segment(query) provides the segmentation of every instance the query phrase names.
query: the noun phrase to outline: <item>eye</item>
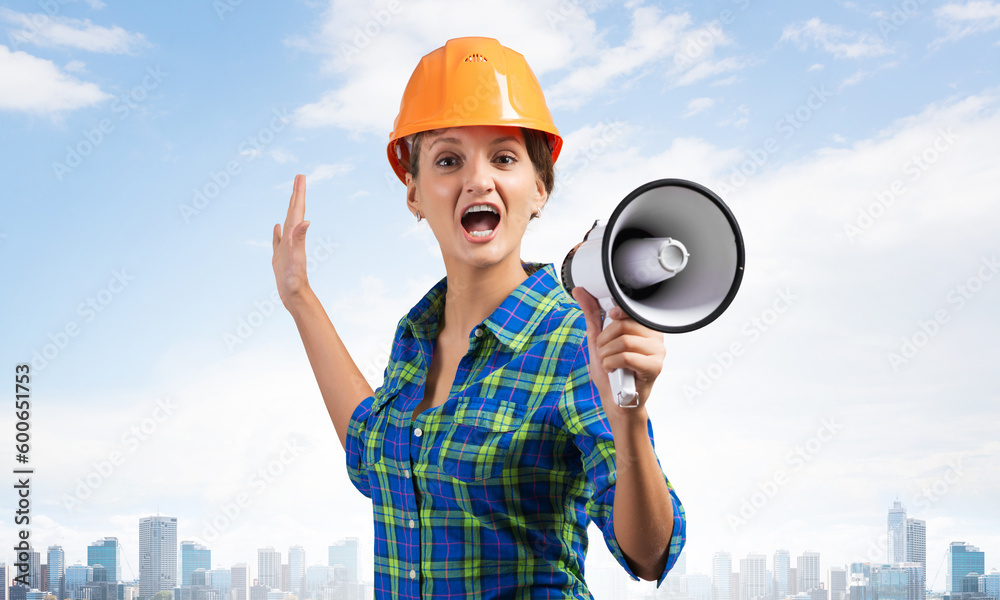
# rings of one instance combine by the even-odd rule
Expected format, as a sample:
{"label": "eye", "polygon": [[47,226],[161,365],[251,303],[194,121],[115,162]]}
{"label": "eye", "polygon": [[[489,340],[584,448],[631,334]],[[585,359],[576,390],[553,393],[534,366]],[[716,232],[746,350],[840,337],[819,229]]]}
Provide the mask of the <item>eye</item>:
{"label": "eye", "polygon": [[450,168],[458,165],[458,160],[456,156],[450,155],[446,155],[439,158],[434,162],[435,166],[446,168]]}
{"label": "eye", "polygon": [[498,154],[494,160],[499,163],[505,165],[511,165],[517,163],[517,157],[513,154],[509,152],[505,152]]}

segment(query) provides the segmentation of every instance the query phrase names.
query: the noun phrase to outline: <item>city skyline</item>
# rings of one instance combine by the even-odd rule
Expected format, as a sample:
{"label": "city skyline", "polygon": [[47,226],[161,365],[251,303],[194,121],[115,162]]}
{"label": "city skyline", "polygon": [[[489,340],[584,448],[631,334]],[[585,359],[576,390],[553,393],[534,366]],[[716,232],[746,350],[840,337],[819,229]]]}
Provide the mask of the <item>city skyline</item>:
{"label": "city skyline", "polygon": [[[942,560],[947,560],[947,570],[943,585],[936,587],[941,564],[932,580],[927,580],[924,543],[926,534],[922,521],[907,517],[906,508],[897,498],[887,510],[885,560],[857,560],[839,564],[828,559],[824,565],[822,551],[804,550],[799,553],[783,548],[774,549],[770,570],[766,554],[750,552],[734,561],[733,553],[723,550],[717,551],[712,559],[710,600],[751,600],[762,595],[762,589],[781,599],[782,590],[799,593],[825,586],[828,591],[834,589],[830,579],[836,569],[844,576],[843,586],[848,586],[847,573],[851,564],[870,564],[874,567],[916,564],[920,593],[908,600],[923,600],[923,590],[951,592],[961,591],[963,574],[956,574],[950,578],[954,553],[960,551],[961,561],[954,559],[957,570],[980,569],[979,576],[998,572],[996,567],[989,568],[984,553],[972,543],[953,541],[948,546]],[[251,583],[291,593],[306,588],[306,572],[310,567],[342,565],[345,569],[341,576],[345,581],[362,582],[359,567],[366,564],[366,558],[361,556],[357,537],[327,545],[327,562],[310,565],[305,559],[308,554],[302,545],[290,545],[286,553],[288,561],[284,563],[282,550],[273,546],[257,547],[255,562],[240,561],[231,564],[244,570],[241,577],[248,590]],[[174,584],[161,588],[170,590],[189,585],[193,571],[229,570],[222,562],[212,560],[210,547],[188,540],[177,542],[178,518],[158,515],[139,519],[140,554],[153,579],[170,581],[170,577],[161,570],[174,566]],[[42,565],[40,552],[32,552],[30,572],[37,573],[49,567],[47,581],[66,586],[68,569],[83,565],[66,563],[66,550],[57,544],[47,547],[47,561]],[[104,537],[87,546],[88,568],[99,566],[100,561],[110,562],[113,570],[120,559],[121,547],[116,537]],[[673,575],[701,575],[699,568],[690,569],[686,550]],[[134,579],[149,597],[156,591],[141,575]],[[57,573],[48,566],[54,558],[62,567]],[[257,564],[256,570],[247,570],[246,564]],[[601,566],[609,566],[606,558]],[[791,568],[791,556],[796,566]]]}

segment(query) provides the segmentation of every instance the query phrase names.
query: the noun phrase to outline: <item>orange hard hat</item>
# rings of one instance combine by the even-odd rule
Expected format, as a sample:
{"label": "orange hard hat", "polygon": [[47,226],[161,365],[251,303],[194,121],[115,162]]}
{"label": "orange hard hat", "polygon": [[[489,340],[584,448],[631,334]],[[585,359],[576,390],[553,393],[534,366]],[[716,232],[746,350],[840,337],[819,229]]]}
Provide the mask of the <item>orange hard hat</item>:
{"label": "orange hard hat", "polygon": [[412,134],[441,128],[478,125],[518,126],[544,132],[548,138],[553,161],[557,159],[563,142],[546,105],[540,84],[521,54],[503,46],[495,38],[467,37],[449,40],[446,44],[423,57],[411,76],[404,92],[387,149],[389,162],[400,180],[404,182],[409,163],[409,151],[402,139]]}

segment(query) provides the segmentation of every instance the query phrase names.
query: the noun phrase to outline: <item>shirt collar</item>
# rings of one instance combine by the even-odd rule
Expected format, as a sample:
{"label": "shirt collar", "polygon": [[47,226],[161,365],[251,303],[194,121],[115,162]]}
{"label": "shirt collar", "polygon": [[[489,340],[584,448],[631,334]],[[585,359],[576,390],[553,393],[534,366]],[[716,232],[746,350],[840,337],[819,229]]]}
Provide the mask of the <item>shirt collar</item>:
{"label": "shirt collar", "polygon": [[[529,276],[482,323],[502,343],[516,353],[526,345],[540,322],[551,309],[568,300],[572,301],[563,289],[556,276],[554,266],[550,264],[524,263]],[[407,324],[413,335],[427,339],[435,339],[443,308],[447,287],[447,279],[443,278],[407,314]]]}

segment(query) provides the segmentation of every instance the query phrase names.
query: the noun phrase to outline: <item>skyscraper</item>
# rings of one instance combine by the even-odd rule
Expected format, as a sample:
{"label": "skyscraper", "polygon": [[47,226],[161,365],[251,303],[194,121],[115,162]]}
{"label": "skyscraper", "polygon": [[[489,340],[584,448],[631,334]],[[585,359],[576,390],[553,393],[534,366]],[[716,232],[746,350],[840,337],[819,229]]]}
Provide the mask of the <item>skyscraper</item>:
{"label": "skyscraper", "polygon": [[926,522],[922,520],[906,518],[906,549],[904,562],[916,562],[921,564],[924,570],[926,577]]}
{"label": "skyscraper", "polygon": [[211,551],[206,547],[192,541],[182,541],[180,545],[181,561],[181,585],[192,585],[191,576],[194,571],[200,568],[207,571],[211,569]]}
{"label": "skyscraper", "polygon": [[297,596],[301,600],[305,597],[306,556],[303,547],[299,546],[291,546],[288,551],[289,563],[289,578],[290,582],[289,591]]}
{"label": "skyscraper", "polygon": [[947,553],[946,593],[963,593],[963,580],[968,574],[973,573],[980,575],[984,574],[984,553],[977,548],[964,542],[952,542]]}
{"label": "skyscraper", "polygon": [[65,591],[65,557],[64,552],[61,546],[55,545],[48,547],[47,552],[48,574],[47,590],[59,600],[63,600],[66,598]]}
{"label": "skyscraper", "polygon": [[347,570],[347,581],[351,583],[358,582],[358,538],[346,538],[329,547],[329,554],[328,563],[331,568],[342,564]]}
{"label": "skyscraper", "polygon": [[754,554],[750,553],[745,559],[741,559],[740,568],[741,594],[743,600],[764,600],[766,596],[766,557],[762,554]]}
{"label": "skyscraper", "polygon": [[718,552],[713,556],[712,565],[712,592],[711,596],[712,600],[733,600],[733,595],[731,586],[732,576],[732,563],[730,554],[727,552]]}
{"label": "skyscraper", "polygon": [[829,600],[844,600],[847,593],[847,574],[846,569],[839,567],[830,567],[828,570],[826,587],[829,593]]}
{"label": "skyscraper", "polygon": [[107,570],[108,576],[108,580],[115,582],[122,581],[121,560],[121,548],[116,537],[106,537],[88,546],[87,553],[87,565],[93,567],[97,565],[101,565]]}
{"label": "skyscraper", "polygon": [[2,582],[0,593],[0,600],[9,600],[10,595],[9,590],[9,586],[12,582],[14,576],[13,572],[13,568],[8,568],[7,564],[0,561],[0,582]]}
{"label": "skyscraper", "polygon": [[887,562],[891,564],[905,562],[906,560],[906,511],[898,497],[894,502],[888,513],[887,528]]}
{"label": "skyscraper", "polygon": [[257,577],[258,585],[264,586],[270,589],[279,589],[281,584],[281,561],[280,552],[271,547],[258,548],[258,562]]}
{"label": "skyscraper", "polygon": [[232,598],[223,600],[247,600],[247,565],[244,563],[237,563],[232,566],[230,570],[231,574],[232,594]]}
{"label": "skyscraper", "polygon": [[30,549],[28,564],[28,588],[31,589],[43,590],[46,586],[46,582],[42,576],[42,565],[40,553]]}
{"label": "skyscraper", "polygon": [[155,593],[161,591],[172,591],[177,585],[177,521],[176,517],[152,516],[140,519],[139,528],[139,563],[140,579],[139,594],[140,600],[150,600]]}
{"label": "skyscraper", "polygon": [[789,551],[781,549],[774,552],[773,561],[773,574],[774,580],[772,588],[774,600],[782,600],[789,595],[789,570],[790,566]]}
{"label": "skyscraper", "polygon": [[820,587],[820,554],[817,552],[807,552],[797,558],[796,572],[797,580],[797,593],[807,592]]}

